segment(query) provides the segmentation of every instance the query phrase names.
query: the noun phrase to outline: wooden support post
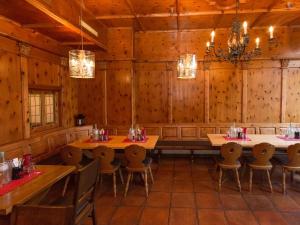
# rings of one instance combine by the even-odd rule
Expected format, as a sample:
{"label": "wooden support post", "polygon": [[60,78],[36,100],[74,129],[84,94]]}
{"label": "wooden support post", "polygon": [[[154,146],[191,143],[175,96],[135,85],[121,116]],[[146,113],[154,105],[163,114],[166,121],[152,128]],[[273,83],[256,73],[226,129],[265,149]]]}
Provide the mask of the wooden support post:
{"label": "wooden support post", "polygon": [[248,62],[243,62],[241,63],[242,75],[242,123],[246,123],[247,121],[247,98],[248,100],[247,93],[247,87],[248,85],[247,81],[248,75]]}
{"label": "wooden support post", "polygon": [[173,101],[172,97],[173,85],[173,71],[174,73],[172,66],[172,64],[168,62],[166,64],[167,75],[168,74],[169,83],[168,100],[169,100],[168,103],[169,110],[168,111],[168,122],[171,123],[173,122]]}
{"label": "wooden support post", "polygon": [[23,111],[22,109],[23,125],[23,138],[25,139],[30,137],[30,127],[29,108],[29,104],[28,75],[28,56],[30,55],[31,47],[28,45],[21,42],[18,43],[19,46],[20,62],[20,63],[22,91],[22,103]]}
{"label": "wooden support post", "polygon": [[204,86],[205,90],[204,94],[205,96],[205,108],[204,106],[205,110],[205,123],[209,123],[210,119],[209,118],[209,110],[210,112],[209,105],[209,91],[210,93],[209,87],[210,89],[209,85],[210,73],[209,67],[205,67],[204,70],[204,82],[205,88]]}
{"label": "wooden support post", "polygon": [[133,67],[133,63],[131,63],[131,85],[132,91],[131,89],[132,101],[132,105],[131,103],[132,107],[131,109],[132,111],[132,121],[131,121],[133,126],[137,125],[136,124],[136,96],[135,92],[136,88],[135,75],[135,71]]}
{"label": "wooden support post", "polygon": [[280,112],[281,118],[281,123],[283,123],[287,122],[286,119],[286,113],[287,95],[286,97],[287,89],[287,80],[288,70],[289,60],[287,59],[281,59],[281,95],[281,114]]}

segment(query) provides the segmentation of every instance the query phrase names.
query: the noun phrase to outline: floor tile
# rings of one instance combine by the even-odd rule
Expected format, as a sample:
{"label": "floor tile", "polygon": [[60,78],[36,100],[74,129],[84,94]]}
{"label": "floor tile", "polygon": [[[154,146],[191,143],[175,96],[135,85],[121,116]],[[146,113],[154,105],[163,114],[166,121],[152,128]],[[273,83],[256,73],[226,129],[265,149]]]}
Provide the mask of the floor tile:
{"label": "floor tile", "polygon": [[200,209],[202,210],[198,210],[198,219],[201,225],[226,225],[228,224],[226,220],[225,215],[223,210],[207,209]]}
{"label": "floor tile", "polygon": [[172,191],[175,192],[194,192],[193,184],[191,180],[190,181],[178,180],[174,182],[173,185]]}
{"label": "floor tile", "polygon": [[98,221],[98,224],[100,225],[104,225],[108,224],[111,219],[113,214],[116,210],[116,207],[108,206],[104,206],[96,208],[96,213]]}
{"label": "floor tile", "polygon": [[196,193],[196,204],[198,208],[207,209],[217,209],[222,208],[222,205],[218,194],[212,193]]}
{"label": "floor tile", "polygon": [[243,196],[245,200],[250,208],[250,209],[255,210],[270,210],[274,209],[274,207],[272,201],[267,197],[263,195],[245,195]]}
{"label": "floor tile", "polygon": [[173,191],[172,190],[172,181],[168,180],[155,180],[155,181],[151,188],[151,191],[169,192]]}
{"label": "floor tile", "polygon": [[196,225],[197,223],[196,210],[192,208],[172,208],[170,214],[170,221],[169,225]]}
{"label": "floor tile", "polygon": [[225,214],[227,219],[229,223],[229,225],[259,225],[251,211],[241,210],[233,210],[231,211],[225,211]]}
{"label": "floor tile", "polygon": [[196,192],[209,193],[216,192],[216,186],[212,183],[214,182],[202,181],[198,181],[194,182],[194,191]]}
{"label": "floor tile", "polygon": [[142,213],[142,208],[138,207],[119,207],[115,213],[114,214],[111,221],[110,225],[130,225],[137,224],[140,217],[141,211]]}
{"label": "floor tile", "polygon": [[139,206],[143,205],[146,201],[146,197],[142,196],[128,195],[128,196],[122,199],[121,201],[121,205],[126,206]]}
{"label": "floor tile", "polygon": [[288,211],[286,212],[293,211],[300,211],[300,207],[299,206],[293,199],[288,196],[282,195],[278,196],[272,196],[271,199],[274,204],[278,210],[283,211]]}
{"label": "floor tile", "polygon": [[299,212],[297,213],[282,213],[283,216],[285,220],[290,225],[299,225],[300,223],[300,214]]}
{"label": "floor tile", "polygon": [[156,207],[170,207],[171,198],[171,194],[166,192],[151,192],[148,197],[147,202],[147,206]]}
{"label": "floor tile", "polygon": [[248,207],[242,196],[238,194],[221,194],[220,196],[221,202],[225,210],[226,209],[234,209],[239,210],[248,209]]}
{"label": "floor tile", "polygon": [[103,206],[103,205],[108,206],[116,206],[120,205],[121,200],[121,196],[118,196],[116,197],[108,195],[109,196],[104,195],[102,196],[96,200],[96,205]]}
{"label": "floor tile", "polygon": [[262,225],[288,225],[280,213],[273,211],[255,211],[254,214],[258,220],[259,224]]}
{"label": "floor tile", "polygon": [[139,225],[168,225],[169,209],[167,208],[150,208],[146,207],[143,211]]}
{"label": "floor tile", "polygon": [[171,207],[195,207],[195,197],[193,193],[174,193],[172,194]]}

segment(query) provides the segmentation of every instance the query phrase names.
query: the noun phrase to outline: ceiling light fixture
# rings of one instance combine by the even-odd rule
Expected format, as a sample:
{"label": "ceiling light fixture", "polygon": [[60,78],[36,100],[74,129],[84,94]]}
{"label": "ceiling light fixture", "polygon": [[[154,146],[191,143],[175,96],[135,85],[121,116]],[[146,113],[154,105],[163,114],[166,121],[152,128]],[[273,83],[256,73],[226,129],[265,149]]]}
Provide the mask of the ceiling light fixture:
{"label": "ceiling light fixture", "polygon": [[87,79],[96,77],[95,76],[95,53],[91,51],[85,50],[83,48],[83,41],[82,24],[83,26],[82,14],[83,0],[81,1],[80,14],[80,24],[81,44],[81,49],[74,49],[69,51],[69,69],[70,77],[75,78],[82,78]]}

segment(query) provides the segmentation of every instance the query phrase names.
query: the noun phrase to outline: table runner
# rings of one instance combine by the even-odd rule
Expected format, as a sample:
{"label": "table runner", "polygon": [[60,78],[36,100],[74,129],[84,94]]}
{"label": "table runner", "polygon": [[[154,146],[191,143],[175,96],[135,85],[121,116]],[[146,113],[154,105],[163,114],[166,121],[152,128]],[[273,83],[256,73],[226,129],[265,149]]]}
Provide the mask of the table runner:
{"label": "table runner", "polygon": [[224,139],[227,141],[251,141],[251,140],[248,136],[246,139],[236,138],[229,138],[231,137],[224,136]]}
{"label": "table runner", "polygon": [[278,138],[285,141],[299,141],[300,143],[300,139],[293,138],[289,138],[284,136],[277,136],[277,138]]}
{"label": "table runner", "polygon": [[26,175],[21,178],[16,180],[12,180],[10,183],[3,185],[0,189],[0,196],[7,194],[7,193],[12,191],[18,187],[23,185],[34,179],[43,173],[39,171],[35,171],[30,174]]}
{"label": "table runner", "polygon": [[148,138],[146,138],[143,140],[138,141],[138,140],[133,141],[128,138],[127,138],[122,141],[125,143],[146,143],[148,140]]}
{"label": "table runner", "polygon": [[111,139],[112,141],[112,138],[108,138],[108,140],[100,141],[102,140],[95,140],[89,139],[83,142],[86,143],[106,143],[110,141]]}

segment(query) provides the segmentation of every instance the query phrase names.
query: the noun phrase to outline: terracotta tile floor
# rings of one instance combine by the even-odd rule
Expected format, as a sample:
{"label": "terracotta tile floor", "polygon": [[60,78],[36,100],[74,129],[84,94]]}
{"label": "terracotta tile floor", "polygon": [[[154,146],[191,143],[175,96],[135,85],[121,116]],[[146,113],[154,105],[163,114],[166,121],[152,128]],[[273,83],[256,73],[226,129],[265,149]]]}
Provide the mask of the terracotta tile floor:
{"label": "terracotta tile floor", "polygon": [[[223,183],[221,192],[217,192],[217,184],[218,174],[215,169],[214,162],[211,158],[196,158],[193,165],[188,158],[162,158],[159,164],[153,164],[153,170],[155,183],[149,185],[149,198],[145,197],[144,187],[141,183],[140,177],[136,176],[135,180],[131,186],[127,198],[123,197],[124,188],[118,180],[118,189],[117,198],[113,197],[111,176],[104,177],[104,181],[97,194],[97,201],[96,201],[98,224],[101,225],[300,225],[300,176],[295,174],[295,180],[292,185],[288,178],[288,195],[281,195],[281,170],[278,166],[272,176],[272,181],[274,188],[274,194],[268,192],[268,184],[263,174],[255,174],[254,181],[253,192],[249,194],[248,187],[248,178],[249,176],[247,172],[242,179],[242,193],[238,192],[233,174],[228,171],[226,181]],[[92,220],[88,219],[84,225],[90,225]],[[124,171],[125,179],[127,173]]]}

